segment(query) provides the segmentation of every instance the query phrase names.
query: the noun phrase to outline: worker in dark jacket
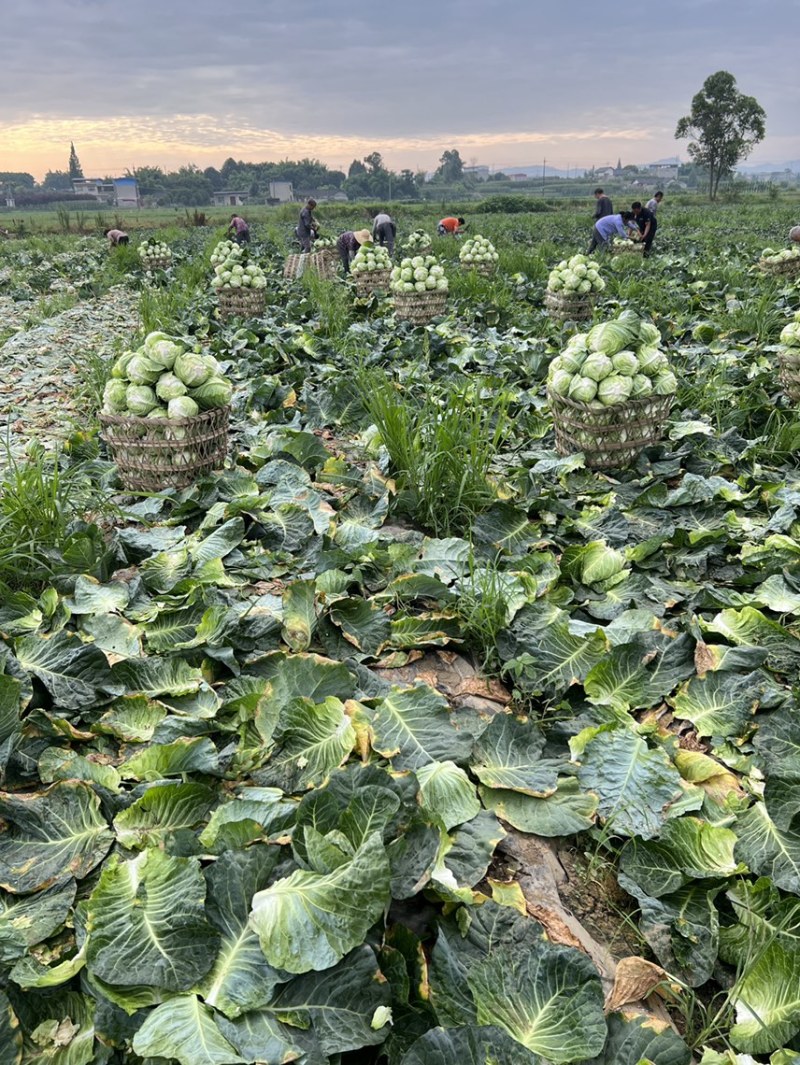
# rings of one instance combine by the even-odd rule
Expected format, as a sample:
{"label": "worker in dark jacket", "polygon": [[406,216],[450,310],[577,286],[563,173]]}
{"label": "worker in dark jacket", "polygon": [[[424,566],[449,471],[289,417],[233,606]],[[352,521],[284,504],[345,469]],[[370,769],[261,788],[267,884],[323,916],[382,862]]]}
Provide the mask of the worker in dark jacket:
{"label": "worker in dark jacket", "polygon": [[316,199],[310,198],[300,213],[298,225],[296,231],[301,247],[302,251],[307,253],[311,251],[311,244],[319,228],[318,224],[313,216],[313,211],[317,205]]}
{"label": "worker in dark jacket", "polygon": [[386,246],[390,256],[393,256],[396,236],[396,225],[388,213],[384,212],[379,212],[373,220],[372,235],[373,242],[382,246]]}
{"label": "worker in dark jacket", "polygon": [[351,263],[361,245],[371,241],[372,235],[368,229],[357,231],[346,231],[339,236],[336,246],[341,259],[345,275],[349,275]]}
{"label": "worker in dark jacket", "polygon": [[657,218],[655,214],[643,206],[639,200],[633,203],[631,208],[635,221],[640,232],[642,241],[644,245],[644,256],[646,257],[650,255],[653,242],[657,229]]}
{"label": "worker in dark jacket", "polygon": [[593,221],[597,222],[601,218],[613,214],[613,207],[611,199],[605,194],[602,188],[597,188],[594,192],[596,203],[596,208]]}

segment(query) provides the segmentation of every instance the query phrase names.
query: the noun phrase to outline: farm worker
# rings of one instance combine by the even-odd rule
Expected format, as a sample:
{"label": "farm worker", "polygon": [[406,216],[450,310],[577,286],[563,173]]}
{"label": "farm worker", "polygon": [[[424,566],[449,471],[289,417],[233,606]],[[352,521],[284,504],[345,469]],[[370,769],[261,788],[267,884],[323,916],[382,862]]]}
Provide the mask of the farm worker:
{"label": "farm worker", "polygon": [[393,255],[396,236],[396,225],[390,216],[384,212],[379,212],[373,220],[372,235],[373,242],[387,247],[390,256]]}
{"label": "farm worker", "polygon": [[111,246],[124,245],[129,245],[129,235],[120,229],[113,228],[104,230],[104,235],[108,237]]}
{"label": "farm worker", "polygon": [[594,194],[596,201],[596,207],[594,217],[595,222],[602,218],[613,214],[613,208],[611,199],[605,194],[602,188],[598,188],[594,190]]}
{"label": "farm worker", "polygon": [[340,235],[337,241],[336,247],[342,261],[344,272],[346,276],[350,273],[350,263],[361,245],[370,242],[372,238],[371,232],[367,229],[356,231],[346,231]]}
{"label": "farm worker", "polygon": [[657,229],[657,219],[655,214],[648,209],[643,207],[641,202],[637,201],[632,204],[631,209],[640,233],[644,246],[644,256],[649,256]]}
{"label": "farm worker", "polygon": [[236,214],[232,214],[228,229],[228,233],[233,233],[233,238],[237,243],[241,245],[249,242],[250,238],[249,227],[246,221]]}
{"label": "farm worker", "polygon": [[307,253],[311,251],[311,242],[315,239],[319,228],[317,223],[313,216],[313,210],[317,207],[316,199],[310,198],[300,213],[298,225],[296,231],[301,247],[302,251]]}
{"label": "farm worker", "polygon": [[442,236],[448,235],[458,236],[461,230],[465,228],[467,224],[462,217],[446,217],[439,221],[437,225],[437,235]]}
{"label": "farm worker", "polygon": [[655,216],[658,208],[662,201],[664,195],[662,191],[657,191],[651,199],[645,204],[646,208],[651,214]]}
{"label": "farm worker", "polygon": [[609,250],[611,238],[616,234],[622,237],[629,237],[633,232],[638,236],[638,231],[633,220],[633,214],[628,211],[624,211],[619,214],[615,214],[604,216],[597,221],[594,226],[592,241],[586,254],[590,254],[597,246],[602,250]]}
{"label": "farm worker", "polygon": [[800,225],[795,225],[797,226],[792,227],[789,234],[789,237],[792,242],[800,242]]}

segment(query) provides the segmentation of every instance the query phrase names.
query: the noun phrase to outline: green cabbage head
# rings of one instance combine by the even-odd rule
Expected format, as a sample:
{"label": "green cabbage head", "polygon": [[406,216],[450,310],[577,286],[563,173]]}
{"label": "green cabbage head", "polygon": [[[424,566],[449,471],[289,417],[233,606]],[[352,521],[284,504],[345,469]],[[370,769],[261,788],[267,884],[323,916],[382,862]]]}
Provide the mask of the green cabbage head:
{"label": "green cabbage head", "polygon": [[168,415],[171,419],[193,417],[199,413],[199,408],[197,403],[190,397],[186,395],[182,395],[169,401],[168,406]]}
{"label": "green cabbage head", "polygon": [[193,353],[185,353],[177,356],[174,364],[173,371],[178,378],[189,388],[196,388],[204,384],[212,375],[212,369],[201,356]]}
{"label": "green cabbage head", "polygon": [[597,393],[597,383],[591,378],[575,375],[571,380],[568,393],[569,397],[577,402],[589,403],[594,399]]}
{"label": "green cabbage head", "polygon": [[156,384],[155,389],[157,396],[165,402],[179,397],[186,394],[187,388],[185,384],[173,373],[168,372],[161,375]]}
{"label": "green cabbage head", "polygon": [[153,389],[148,385],[131,384],[127,387],[126,392],[127,409],[134,415],[139,416],[146,416],[157,404],[157,398]]}
{"label": "green cabbage head", "polygon": [[230,403],[232,396],[232,385],[226,378],[215,376],[208,379],[205,383],[191,391],[191,397],[203,411],[226,406]]}
{"label": "green cabbage head", "polygon": [[593,353],[588,356],[581,369],[581,373],[584,377],[588,377],[598,382],[612,374],[614,368],[611,359],[607,356],[601,353]]}
{"label": "green cabbage head", "polygon": [[114,412],[118,413],[127,410],[127,385],[123,380],[112,378],[105,385],[103,397],[103,407],[109,413]]}
{"label": "green cabbage head", "polygon": [[598,386],[597,398],[606,406],[614,406],[624,403],[630,398],[632,390],[632,377],[616,374],[602,380]]}
{"label": "green cabbage head", "polygon": [[626,376],[633,376],[639,371],[639,363],[634,351],[625,350],[613,356],[611,360],[614,370],[619,374]]}

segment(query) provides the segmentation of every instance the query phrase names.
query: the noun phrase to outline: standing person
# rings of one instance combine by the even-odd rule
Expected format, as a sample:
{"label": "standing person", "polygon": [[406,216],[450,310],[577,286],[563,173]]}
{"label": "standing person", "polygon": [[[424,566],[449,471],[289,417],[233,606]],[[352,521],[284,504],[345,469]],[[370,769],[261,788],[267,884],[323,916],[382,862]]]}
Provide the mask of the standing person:
{"label": "standing person", "polygon": [[317,205],[316,199],[310,198],[300,213],[298,225],[296,231],[301,247],[302,251],[308,253],[311,251],[311,243],[316,237],[319,227],[317,222],[313,216],[313,211]]}
{"label": "standing person", "polygon": [[437,225],[437,235],[442,236],[449,235],[458,236],[462,230],[466,228],[467,224],[463,217],[447,217],[440,220]]}
{"label": "standing person", "polygon": [[662,191],[657,191],[651,199],[645,205],[647,210],[655,217],[657,210],[661,203],[664,195]]}
{"label": "standing person", "polygon": [[604,251],[609,250],[611,239],[615,234],[624,237],[628,237],[633,233],[639,234],[634,221],[632,212],[624,211],[622,213],[603,216],[594,225],[592,241],[587,251],[588,255],[597,247]]}
{"label": "standing person", "polygon": [[346,231],[340,235],[337,241],[336,247],[341,259],[345,275],[349,275],[351,262],[361,245],[371,241],[372,235],[369,230],[364,229],[357,231]]}
{"label": "standing person", "polygon": [[393,256],[396,236],[396,225],[388,213],[380,212],[373,218],[372,236],[373,242],[387,247],[390,256]]}
{"label": "standing person", "polygon": [[111,246],[124,245],[129,245],[129,234],[119,229],[113,228],[104,230],[104,234],[109,240]]}
{"label": "standing person", "polygon": [[593,221],[597,222],[600,218],[608,216],[613,214],[613,207],[611,199],[604,193],[603,189],[598,187],[594,190],[594,194],[596,201],[596,207]]}
{"label": "standing person", "polygon": [[653,242],[657,229],[657,216],[648,209],[643,207],[640,201],[635,201],[631,207],[632,213],[639,230],[644,246],[644,256],[649,257]]}
{"label": "standing person", "polygon": [[228,229],[228,233],[233,235],[233,239],[240,245],[248,243],[250,239],[249,226],[247,222],[237,214],[232,214]]}

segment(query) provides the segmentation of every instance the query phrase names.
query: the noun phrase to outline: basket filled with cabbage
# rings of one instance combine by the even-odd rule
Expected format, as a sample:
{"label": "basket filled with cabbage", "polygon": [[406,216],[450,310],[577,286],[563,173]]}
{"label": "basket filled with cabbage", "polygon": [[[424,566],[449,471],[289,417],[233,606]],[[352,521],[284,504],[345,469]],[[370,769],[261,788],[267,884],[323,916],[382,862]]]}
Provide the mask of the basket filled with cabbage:
{"label": "basket filled with cabbage", "polygon": [[678,383],[660,346],[661,337],[656,326],[642,320],[632,311],[624,311],[617,319],[595,325],[588,333],[578,333],[571,337],[564,351],[550,363],[546,392],[553,417],[557,452],[563,456],[583,451],[587,468],[621,468],[634,462],[643,448],[659,441]]}
{"label": "basket filled with cabbage", "polygon": [[247,249],[230,240],[223,240],[217,244],[211,256],[214,273],[211,284],[218,296],[220,317],[227,318],[234,316],[253,316],[263,311],[266,303],[266,277],[262,268],[250,261]]}
{"label": "basket filled with cabbage", "polygon": [[414,253],[426,252],[432,247],[432,239],[429,233],[422,230],[416,230],[410,233],[401,246],[404,251]]}
{"label": "basket filled with cabbage", "polygon": [[155,237],[150,237],[139,244],[137,251],[142,266],[146,272],[169,268],[172,261],[172,252],[167,244]]}
{"label": "basket filled with cabbage", "polygon": [[614,237],[611,244],[611,255],[626,255],[630,254],[637,255],[643,255],[645,249],[644,243],[640,241],[622,237]]}
{"label": "basket filled with cabbage", "polygon": [[476,272],[488,277],[496,271],[499,256],[493,244],[486,238],[476,235],[465,242],[462,246],[459,253],[459,259],[462,269]]}
{"label": "basket filled with cabbage", "polygon": [[391,274],[391,290],[394,297],[395,313],[398,319],[409,321],[415,324],[425,324],[445,312],[449,285],[443,268],[434,255],[418,255],[402,259],[400,265],[393,268]]}
{"label": "basket filled with cabbage", "polygon": [[779,376],[784,392],[793,403],[800,403],[800,311],[797,311],[792,322],[784,327],[780,335],[780,345],[778,351]]}
{"label": "basket filled with cabbage", "polygon": [[100,416],[104,439],[124,486],[131,490],[158,491],[168,487],[181,488],[193,483],[199,475],[223,466],[227,451],[228,428],[232,386],[215,359],[189,350],[183,342],[159,331],[148,335],[140,349],[124,353],[114,364],[111,377],[105,386],[103,407]]}
{"label": "basket filled with cabbage", "polygon": [[761,271],[768,274],[793,276],[800,273],[800,246],[795,246],[777,251],[771,248],[766,248],[762,251],[758,266]]}
{"label": "basket filled with cabbage", "polygon": [[561,320],[591,318],[597,294],[605,289],[605,282],[601,276],[595,260],[583,254],[577,254],[568,260],[563,260],[554,267],[549,276],[545,296],[545,304],[551,317]]}
{"label": "basket filled with cabbage", "polygon": [[367,295],[377,290],[387,290],[390,282],[392,267],[392,263],[388,250],[382,246],[368,242],[360,246],[351,264],[350,270],[355,283],[358,295]]}

